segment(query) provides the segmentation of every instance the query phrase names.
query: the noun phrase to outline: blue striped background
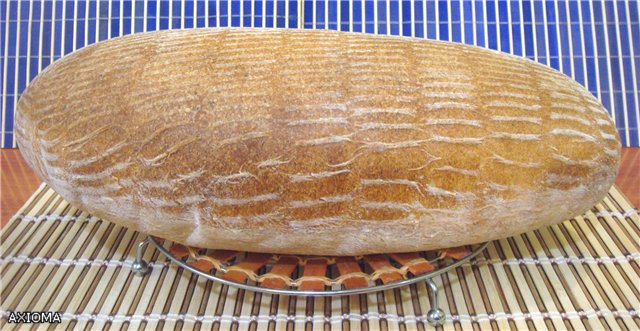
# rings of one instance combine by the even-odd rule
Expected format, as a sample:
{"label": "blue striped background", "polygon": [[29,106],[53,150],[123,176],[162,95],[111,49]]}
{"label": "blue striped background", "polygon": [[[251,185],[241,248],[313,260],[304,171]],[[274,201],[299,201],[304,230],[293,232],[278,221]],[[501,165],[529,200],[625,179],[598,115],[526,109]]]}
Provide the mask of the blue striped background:
{"label": "blue striped background", "polygon": [[13,136],[13,111],[19,97],[29,81],[48,65],[62,56],[91,43],[127,34],[160,29],[226,26],[335,29],[371,33],[424,37],[478,45],[529,58],[557,69],[587,87],[606,107],[614,119],[624,146],[640,146],[639,124],[640,30],[640,0],[618,1],[509,1],[487,0],[480,1],[326,0],[225,0],[122,1],[118,0],[32,1],[0,0],[0,57],[2,101],[1,147],[15,147]]}

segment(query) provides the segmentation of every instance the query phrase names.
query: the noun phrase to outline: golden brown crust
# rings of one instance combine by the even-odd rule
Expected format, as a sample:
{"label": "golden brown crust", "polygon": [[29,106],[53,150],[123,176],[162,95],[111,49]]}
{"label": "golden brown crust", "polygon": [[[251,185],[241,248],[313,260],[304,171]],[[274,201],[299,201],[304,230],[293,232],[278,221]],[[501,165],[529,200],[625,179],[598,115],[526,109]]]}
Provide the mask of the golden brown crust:
{"label": "golden brown crust", "polygon": [[68,201],[107,220],[194,246],[268,252],[345,255],[408,251],[456,246],[503,237],[560,221],[585,210],[600,199],[612,184],[619,160],[619,140],[608,114],[588,91],[560,73],[522,58],[464,45],[416,39],[309,30],[199,29],[136,34],[92,45],[61,59],[36,78],[22,96],[16,119],[16,135],[22,152],[35,171]]}

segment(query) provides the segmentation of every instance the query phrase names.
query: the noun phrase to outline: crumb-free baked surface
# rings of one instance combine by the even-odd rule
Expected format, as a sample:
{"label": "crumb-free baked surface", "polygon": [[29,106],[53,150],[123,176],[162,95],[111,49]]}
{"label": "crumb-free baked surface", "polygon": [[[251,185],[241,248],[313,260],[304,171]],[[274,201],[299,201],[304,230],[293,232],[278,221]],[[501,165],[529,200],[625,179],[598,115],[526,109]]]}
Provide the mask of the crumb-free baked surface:
{"label": "crumb-free baked surface", "polygon": [[106,220],[192,246],[280,253],[345,255],[424,250],[463,245],[501,238],[562,221],[589,208],[606,194],[614,179],[619,160],[619,138],[607,113],[590,93],[563,74],[525,59],[470,46],[426,40],[323,31],[247,29],[199,29],[147,33],[122,37],[83,48],[51,65],[31,83],[19,101],[15,132],[24,157],[39,175],[68,201]]}

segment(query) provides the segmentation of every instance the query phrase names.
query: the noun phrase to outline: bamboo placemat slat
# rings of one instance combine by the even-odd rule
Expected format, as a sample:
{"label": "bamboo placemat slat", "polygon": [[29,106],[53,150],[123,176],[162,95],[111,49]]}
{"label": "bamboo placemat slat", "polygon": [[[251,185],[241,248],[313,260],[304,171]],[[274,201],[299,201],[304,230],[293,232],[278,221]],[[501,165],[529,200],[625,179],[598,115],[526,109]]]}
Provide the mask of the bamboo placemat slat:
{"label": "bamboo placemat slat", "polygon": [[[432,328],[426,321],[426,315],[432,304],[426,282],[382,292],[331,298],[314,298],[275,296],[223,286],[176,267],[155,249],[147,248],[144,255],[150,266],[150,273],[144,277],[134,276],[130,271],[137,244],[144,235],[96,218],[71,206],[48,187],[44,183],[1,231],[0,262],[2,316],[0,328],[10,330],[59,328],[137,330],[147,329],[256,330],[342,329],[361,330],[427,330]],[[640,218],[637,212],[614,186],[606,198],[587,212],[563,223],[492,243],[475,261],[433,279],[441,290],[439,304],[447,313],[447,322],[441,330],[534,329],[640,329]],[[63,325],[35,324],[31,325],[7,324],[11,311],[57,311],[62,313]],[[337,274],[334,265],[329,273]]]}

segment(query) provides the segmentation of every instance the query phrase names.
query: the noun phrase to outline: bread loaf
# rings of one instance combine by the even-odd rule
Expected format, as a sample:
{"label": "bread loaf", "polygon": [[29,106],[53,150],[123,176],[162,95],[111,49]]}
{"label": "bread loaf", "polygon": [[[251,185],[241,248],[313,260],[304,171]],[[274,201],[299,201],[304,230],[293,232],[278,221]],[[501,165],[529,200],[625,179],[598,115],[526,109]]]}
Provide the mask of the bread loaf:
{"label": "bread loaf", "polygon": [[70,203],[105,220],[192,246],[277,253],[352,255],[444,248],[502,238],[563,221],[590,208],[605,195],[613,182],[619,161],[619,138],[608,114],[588,91],[561,73],[523,58],[461,44],[416,39],[326,31],[263,29],[196,29],[128,35],[86,47],[52,64],[32,82],[21,97],[16,116],[16,137],[22,154],[37,174]]}

